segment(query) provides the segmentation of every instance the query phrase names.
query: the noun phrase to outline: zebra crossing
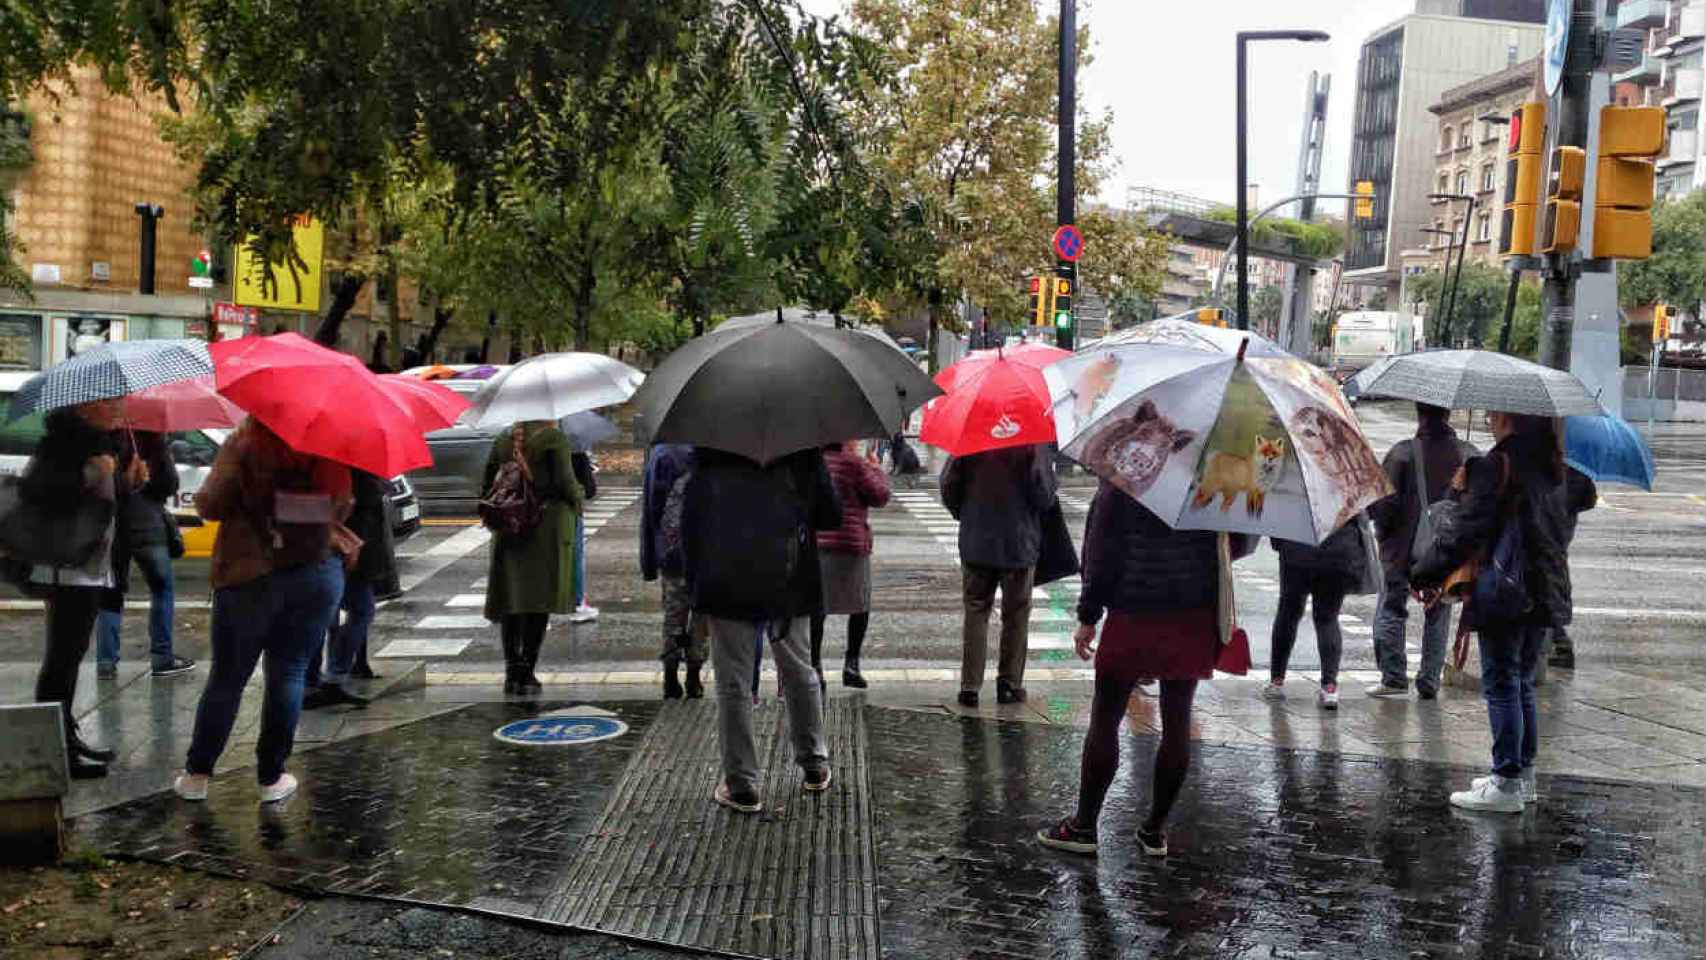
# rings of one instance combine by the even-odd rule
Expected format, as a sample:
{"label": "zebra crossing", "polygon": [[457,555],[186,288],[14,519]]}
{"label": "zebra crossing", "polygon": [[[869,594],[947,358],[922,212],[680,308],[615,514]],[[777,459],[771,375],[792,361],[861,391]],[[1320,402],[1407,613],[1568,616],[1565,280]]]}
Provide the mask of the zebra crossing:
{"label": "zebra crossing", "polygon": [[[428,635],[400,637],[373,655],[382,658],[456,657],[474,641],[471,637],[448,634],[490,630],[492,626],[481,613],[470,612],[484,608],[487,578],[482,576],[470,584],[466,592],[453,595],[444,602],[442,611],[424,616],[413,624],[411,629]],[[584,535],[589,541],[608,523],[632,505],[643,494],[639,488],[622,487],[601,489],[599,497],[585,504],[583,513]],[[489,539],[482,527],[474,527],[450,539],[478,537],[478,545],[484,545]],[[457,557],[466,555],[470,550],[464,549]]]}

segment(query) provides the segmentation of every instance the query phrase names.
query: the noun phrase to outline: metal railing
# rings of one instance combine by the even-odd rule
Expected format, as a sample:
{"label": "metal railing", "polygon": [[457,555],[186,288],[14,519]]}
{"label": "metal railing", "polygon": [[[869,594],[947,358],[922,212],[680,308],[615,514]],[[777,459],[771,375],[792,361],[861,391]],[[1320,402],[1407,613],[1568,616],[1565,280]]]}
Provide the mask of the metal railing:
{"label": "metal railing", "polygon": [[[1679,401],[1706,402],[1706,370],[1660,367],[1652,378],[1651,391],[1655,400],[1672,402]],[[1624,368],[1623,393],[1625,399],[1645,400],[1649,393],[1649,367],[1632,365]]]}
{"label": "metal railing", "polygon": [[1149,187],[1131,187],[1127,193],[1127,206],[1132,210],[1148,212],[1166,212],[1201,217],[1218,207],[1226,207],[1230,205],[1183,194]]}

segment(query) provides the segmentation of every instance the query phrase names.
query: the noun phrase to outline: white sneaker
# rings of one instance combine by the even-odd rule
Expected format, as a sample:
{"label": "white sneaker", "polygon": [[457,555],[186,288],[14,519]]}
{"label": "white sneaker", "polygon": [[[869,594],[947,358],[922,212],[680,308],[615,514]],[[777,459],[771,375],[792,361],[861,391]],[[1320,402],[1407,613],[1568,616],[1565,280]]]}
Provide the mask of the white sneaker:
{"label": "white sneaker", "polygon": [[599,615],[599,610],[595,607],[590,606],[582,603],[570,616],[570,621],[574,623],[580,623],[592,621],[597,619]]}
{"label": "white sneaker", "polygon": [[209,775],[194,775],[184,772],[176,776],[173,785],[173,792],[182,799],[188,801],[205,801],[207,797],[209,779]]}
{"label": "white sneaker", "polygon": [[1265,700],[1272,701],[1282,701],[1286,699],[1286,695],[1283,686],[1283,682],[1276,681],[1264,684],[1260,693],[1260,697]]}
{"label": "white sneaker", "polygon": [[1391,699],[1406,698],[1410,695],[1408,688],[1393,686],[1383,683],[1368,688],[1367,697],[1381,699]]}
{"label": "white sneaker", "polygon": [[[1520,796],[1525,804],[1533,804],[1538,802],[1537,786],[1534,774],[1530,771],[1518,778]],[[1484,782],[1494,780],[1494,774],[1473,779],[1471,784],[1472,788],[1478,788]]]}
{"label": "white sneaker", "polygon": [[298,787],[298,781],[295,777],[287,772],[281,774],[278,780],[269,785],[263,785],[260,789],[260,802],[264,804],[279,802],[288,798],[294,794]]}
{"label": "white sneaker", "polygon": [[1520,786],[1506,778],[1493,775],[1473,781],[1471,790],[1451,793],[1449,800],[1452,805],[1467,810],[1506,813],[1521,813],[1525,807]]}
{"label": "white sneaker", "polygon": [[1335,712],[1339,708],[1340,696],[1336,684],[1322,685],[1318,693],[1318,703],[1322,709]]}

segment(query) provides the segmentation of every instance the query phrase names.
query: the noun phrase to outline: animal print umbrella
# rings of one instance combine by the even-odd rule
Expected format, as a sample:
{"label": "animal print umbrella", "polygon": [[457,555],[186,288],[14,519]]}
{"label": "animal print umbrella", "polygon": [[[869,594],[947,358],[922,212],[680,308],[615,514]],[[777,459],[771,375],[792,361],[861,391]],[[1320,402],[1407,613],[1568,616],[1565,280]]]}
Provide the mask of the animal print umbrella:
{"label": "animal print umbrella", "polygon": [[1392,491],[1388,479],[1336,383],[1317,367],[1287,355],[1258,356],[1154,343],[1139,343],[1094,350],[1057,363],[1044,370],[1054,403],[1058,440],[1064,453],[1143,503],[1171,526],[1264,535],[1315,544],[1337,530],[1364,508]]}

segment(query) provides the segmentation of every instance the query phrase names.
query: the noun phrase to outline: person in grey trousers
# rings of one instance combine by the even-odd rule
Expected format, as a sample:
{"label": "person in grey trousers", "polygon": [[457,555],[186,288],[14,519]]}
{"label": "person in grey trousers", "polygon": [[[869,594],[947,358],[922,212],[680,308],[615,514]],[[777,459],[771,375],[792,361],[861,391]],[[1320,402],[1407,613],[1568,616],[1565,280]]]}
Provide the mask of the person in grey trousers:
{"label": "person in grey trousers", "polygon": [[1041,517],[1056,503],[1057,482],[1053,467],[1053,444],[1010,447],[950,459],[939,480],[944,507],[960,522],[958,537],[963,579],[962,671],[958,701],[962,706],[977,707],[986,667],[989,619],[998,587],[1001,594],[1001,636],[997,680],[997,702],[1014,703],[1025,700],[1024,678],[1028,643],[1028,625],[1035,568],[1041,551],[1042,535]]}
{"label": "person in grey trousers", "polygon": [[[1368,509],[1379,535],[1384,581],[1373,628],[1376,661],[1382,675],[1380,683],[1367,689],[1373,698],[1400,698],[1409,696],[1406,626],[1412,549],[1423,507],[1443,499],[1460,467],[1479,450],[1459,438],[1449,423],[1449,410],[1417,402],[1418,427],[1414,438],[1395,444],[1384,459],[1384,467],[1395,492]],[[1437,697],[1448,645],[1451,615],[1451,605],[1437,604],[1424,610],[1421,657],[1414,683],[1418,697],[1427,701]],[[1426,484],[1425,498],[1420,484],[1424,473]]]}
{"label": "person in grey trousers", "polygon": [[712,796],[717,803],[746,815],[762,812],[758,759],[752,726],[751,684],[759,639],[764,636],[774,657],[788,713],[788,724],[805,792],[816,794],[830,789],[830,759],[824,733],[822,693],[810,652],[810,619],[825,609],[815,532],[838,529],[843,512],[820,449],[793,453],[765,466],[733,454],[699,448],[682,509],[682,544],[690,608],[708,620],[718,705],[722,774]]}

